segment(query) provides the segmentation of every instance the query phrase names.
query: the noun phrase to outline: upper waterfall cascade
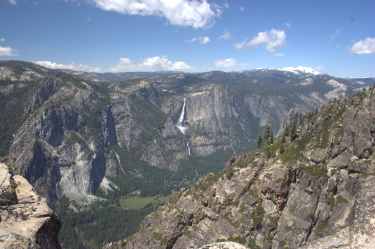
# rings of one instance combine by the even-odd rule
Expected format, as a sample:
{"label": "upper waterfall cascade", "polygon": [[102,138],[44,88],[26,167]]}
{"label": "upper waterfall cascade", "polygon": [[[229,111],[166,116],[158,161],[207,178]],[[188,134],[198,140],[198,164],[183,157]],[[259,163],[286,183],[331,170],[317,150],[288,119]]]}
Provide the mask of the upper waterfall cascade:
{"label": "upper waterfall cascade", "polygon": [[188,125],[186,115],[186,98],[184,98],[184,101],[182,109],[177,123],[176,126],[180,131],[185,136],[188,129]]}
{"label": "upper waterfall cascade", "polygon": [[[186,98],[184,98],[184,101],[180,115],[177,123],[176,126],[183,135],[186,135],[186,133],[189,127],[188,128],[188,124],[186,114]],[[188,156],[192,155],[191,154],[191,150],[189,141],[187,141],[186,144],[186,148]]]}

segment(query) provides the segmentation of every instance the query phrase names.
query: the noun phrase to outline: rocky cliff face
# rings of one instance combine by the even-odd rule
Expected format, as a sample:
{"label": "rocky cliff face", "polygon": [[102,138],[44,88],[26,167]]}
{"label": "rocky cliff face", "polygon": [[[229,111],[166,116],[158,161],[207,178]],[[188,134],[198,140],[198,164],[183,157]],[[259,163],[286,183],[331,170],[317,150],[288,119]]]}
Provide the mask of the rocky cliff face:
{"label": "rocky cliff face", "polygon": [[8,167],[0,162],[0,248],[13,249],[60,249],[57,239],[57,235],[59,228],[59,223],[53,215],[52,211],[47,205],[46,200],[35,193],[26,179],[19,175],[14,176],[10,174]]}
{"label": "rocky cliff face", "polygon": [[[21,64],[20,72],[14,72],[14,67],[8,67],[9,71],[17,75],[29,72],[35,75],[37,70],[42,70],[36,79],[29,79],[9,78],[1,83],[27,92],[23,99],[17,99],[14,90],[4,95],[10,100],[5,103],[6,107],[13,102],[23,104],[23,108],[15,109],[9,108],[8,112],[1,113],[5,121],[9,119],[8,114],[13,112],[20,118],[20,122],[14,124],[14,132],[9,132],[6,127],[1,131],[10,138],[11,144],[9,151],[9,159],[14,164],[18,173],[26,177],[39,193],[48,198],[49,202],[53,203],[61,197],[66,196],[76,199],[88,199],[91,193],[97,190],[102,180],[104,173],[104,134],[100,133],[102,102],[101,96],[97,95],[94,88],[74,77],[60,72],[52,72],[36,66],[27,64]],[[31,88],[28,92],[24,88]]]}
{"label": "rocky cliff face", "polygon": [[[306,112],[314,109],[332,98],[350,94],[372,83],[372,79],[360,80],[340,79],[325,75],[313,75],[270,70],[259,70],[240,73],[230,73],[214,72],[199,74],[164,73],[124,74],[90,74],[66,72],[51,70],[30,63],[20,62],[1,62],[0,67],[0,103],[4,108],[2,114],[0,156],[7,155],[16,166],[17,171],[28,179],[35,188],[53,204],[64,196],[81,203],[86,203],[96,199],[95,195],[98,191],[109,192],[119,189],[124,179],[140,179],[145,182],[151,182],[147,173],[152,168],[160,174],[165,174],[163,170],[177,171],[196,158],[209,164],[208,158],[215,153],[228,154],[245,150],[254,145],[256,138],[265,124],[272,123],[276,133],[291,112]],[[207,173],[210,169],[200,172],[203,167],[194,161],[192,172]],[[183,112],[183,130],[178,122]],[[173,183],[174,189],[179,183]]]}
{"label": "rocky cliff face", "polygon": [[[40,195],[46,197],[50,206],[57,210],[59,205],[75,211],[97,200],[111,202],[107,211],[112,213],[114,207],[122,215],[124,210],[119,203],[130,194],[145,196],[163,195],[188,184],[208,173],[223,168],[225,160],[233,153],[239,153],[254,146],[257,137],[267,123],[271,123],[276,134],[293,113],[310,111],[333,98],[351,94],[374,83],[375,79],[343,79],[330,76],[272,70],[260,70],[238,73],[213,72],[196,74],[172,73],[89,74],[46,69],[40,66],[25,62],[0,62],[0,104],[2,108],[0,115],[0,157],[7,156],[16,173],[25,177]],[[67,239],[84,237],[81,230]],[[125,230],[127,236],[134,228]],[[86,248],[96,248],[91,244],[87,244]],[[142,210],[142,218],[147,211]],[[85,239],[93,237],[88,234]],[[98,225],[92,222],[91,226]]]}
{"label": "rocky cliff face", "polygon": [[369,89],[353,97],[333,102],[323,107],[319,112],[307,114],[298,124],[291,123],[287,126],[279,139],[272,144],[265,145],[264,151],[245,154],[236,158],[221,174],[210,174],[189,189],[172,195],[167,203],[145,219],[138,233],[125,240],[106,247],[115,248],[134,249],[138,248],[173,249],[199,248],[207,244],[223,241],[234,241],[253,249],[290,248],[309,249],[354,248],[371,249],[375,243],[374,205],[375,201],[375,159],[374,155],[375,143],[375,89]]}

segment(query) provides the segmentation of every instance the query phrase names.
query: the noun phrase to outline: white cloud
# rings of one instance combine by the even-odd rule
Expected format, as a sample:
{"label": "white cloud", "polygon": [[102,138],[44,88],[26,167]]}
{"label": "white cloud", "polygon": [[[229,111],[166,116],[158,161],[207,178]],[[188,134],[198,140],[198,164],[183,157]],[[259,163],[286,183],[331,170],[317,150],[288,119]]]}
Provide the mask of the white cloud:
{"label": "white cloud", "polygon": [[16,5],[16,3],[17,5],[16,0],[9,0],[9,3],[13,5]]}
{"label": "white cloud", "polygon": [[286,44],[286,33],[284,30],[272,29],[270,31],[260,32],[254,37],[244,42],[235,44],[235,47],[239,49],[254,47],[258,47],[259,46],[264,45],[266,49],[270,52],[275,52]]}
{"label": "white cloud", "polygon": [[240,7],[240,11],[243,12],[245,11],[245,7],[241,6]]}
{"label": "white cloud", "polygon": [[172,61],[165,57],[156,56],[147,58],[142,61],[138,62],[134,62],[128,58],[124,57],[125,58],[120,58],[120,62],[111,69],[111,71],[116,72],[123,72],[156,71],[187,71],[191,69],[190,65],[183,61]]}
{"label": "white cloud", "polygon": [[228,58],[224,59],[221,59],[214,62],[215,67],[223,69],[231,69],[238,66],[238,65],[237,61],[233,58]]}
{"label": "white cloud", "polygon": [[375,38],[366,38],[366,39],[358,41],[359,42],[354,43],[351,49],[352,53],[357,54],[371,54],[375,53]]}
{"label": "white cloud", "polygon": [[61,64],[50,61],[35,61],[36,64],[43,66],[47,68],[53,69],[72,70],[76,71],[93,72],[97,72],[101,71],[100,68],[92,66],[80,64],[74,64],[76,63],[68,64]]}
{"label": "white cloud", "polygon": [[208,44],[211,40],[210,37],[206,36],[201,36],[203,37],[197,37],[192,39],[191,42],[196,42],[201,44],[204,45]]}
{"label": "white cloud", "polygon": [[233,37],[232,36],[230,32],[224,32],[219,38],[220,39],[225,40],[229,40]]}
{"label": "white cloud", "polygon": [[14,49],[13,49],[10,47],[4,47],[0,46],[0,56],[10,56],[14,55]]}
{"label": "white cloud", "polygon": [[222,13],[219,8],[208,3],[207,0],[133,0],[91,0],[95,2],[96,6],[104,10],[117,12],[130,15],[155,16],[161,16],[166,18],[172,25],[185,26],[190,26],[196,28],[203,28],[213,23],[214,19]]}

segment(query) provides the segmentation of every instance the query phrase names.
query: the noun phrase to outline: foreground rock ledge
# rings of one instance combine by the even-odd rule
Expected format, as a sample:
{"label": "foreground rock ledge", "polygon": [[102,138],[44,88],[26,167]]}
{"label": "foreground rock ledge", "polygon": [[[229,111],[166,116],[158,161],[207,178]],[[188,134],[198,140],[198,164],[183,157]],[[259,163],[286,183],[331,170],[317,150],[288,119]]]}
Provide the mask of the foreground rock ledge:
{"label": "foreground rock ledge", "polygon": [[52,211],[48,206],[46,200],[35,193],[32,187],[26,179],[21,176],[12,176],[7,165],[0,163],[0,249],[60,249],[57,238],[59,227],[59,223],[53,215]]}

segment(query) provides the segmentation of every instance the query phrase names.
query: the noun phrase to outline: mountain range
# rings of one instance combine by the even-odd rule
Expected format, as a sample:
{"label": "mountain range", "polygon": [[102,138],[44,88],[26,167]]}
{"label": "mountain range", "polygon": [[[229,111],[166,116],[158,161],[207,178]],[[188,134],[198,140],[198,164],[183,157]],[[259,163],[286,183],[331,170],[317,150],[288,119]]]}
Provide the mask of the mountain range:
{"label": "mountain range", "polygon": [[[165,72],[145,73],[90,73],[49,69],[32,63],[19,61],[1,61],[0,66],[0,103],[2,107],[0,130],[0,155],[14,173],[24,176],[55,211],[71,225],[68,220],[77,225],[77,229],[73,231],[63,225],[63,243],[71,248],[98,248],[103,242],[117,240],[136,231],[142,219],[164,201],[164,196],[187,187],[208,173],[222,171],[227,160],[238,161],[235,156],[256,147],[257,139],[267,126],[272,127],[273,133],[281,135],[296,114],[311,112],[330,101],[352,95],[374,84],[375,78],[346,79],[304,70],[288,69],[262,69],[240,72],[221,72],[217,71],[202,73]],[[104,213],[121,214],[128,227],[117,232],[108,231],[94,239],[89,234],[101,225],[93,217]],[[126,205],[130,200],[157,197],[158,202],[135,210]],[[87,217],[83,213],[91,218],[77,221],[75,217]],[[113,215],[106,222],[114,221],[119,215]],[[123,228],[124,224],[114,224],[114,228]],[[254,233],[245,240],[254,239]],[[68,244],[74,240],[80,241],[74,244]],[[264,242],[255,241],[257,245]],[[102,207],[95,209],[93,205]]]}

